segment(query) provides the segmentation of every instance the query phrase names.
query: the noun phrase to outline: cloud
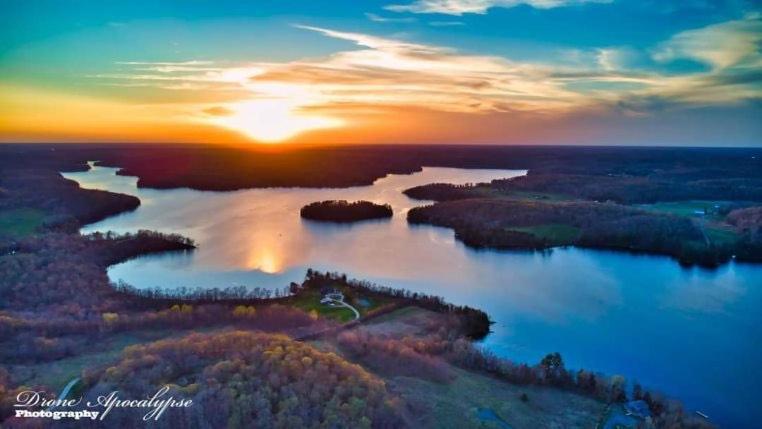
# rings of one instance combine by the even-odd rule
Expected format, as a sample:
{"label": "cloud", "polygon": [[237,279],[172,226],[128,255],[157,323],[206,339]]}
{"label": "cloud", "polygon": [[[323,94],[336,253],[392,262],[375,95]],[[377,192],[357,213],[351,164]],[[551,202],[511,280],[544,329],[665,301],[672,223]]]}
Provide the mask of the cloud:
{"label": "cloud", "polygon": [[484,14],[491,8],[510,8],[522,5],[527,5],[539,9],[546,9],[590,3],[608,3],[613,0],[417,0],[409,4],[397,4],[385,6],[385,9],[396,12],[425,13],[434,13],[459,16],[469,13],[478,14]]}
{"label": "cloud", "polygon": [[691,59],[703,62],[715,69],[723,69],[733,66],[739,66],[758,67],[762,66],[762,56],[760,56],[760,44],[762,44],[762,20],[759,14],[749,14],[744,19],[725,22],[679,33],[657,47],[653,52],[653,59],[659,62],[668,62],[680,59]]}
{"label": "cloud", "polygon": [[119,61],[115,64],[126,65],[153,65],[176,66],[189,66],[210,65],[214,63],[212,61],[208,61],[190,60],[192,61],[170,62],[156,62],[134,61]]}
{"label": "cloud", "polygon": [[445,27],[460,26],[464,26],[465,24],[464,22],[458,21],[432,21],[427,24],[434,27]]}
{"label": "cloud", "polygon": [[203,109],[203,113],[207,114],[207,115],[220,117],[225,116],[230,116],[234,114],[233,110],[226,107],[220,106],[215,106]]}
{"label": "cloud", "polygon": [[372,13],[365,13],[365,16],[371,21],[381,23],[413,23],[417,21],[417,19],[413,17],[395,18],[386,17],[382,16]]}
{"label": "cloud", "polygon": [[552,82],[545,78],[550,71],[546,67],[515,63],[498,56],[463,55],[450,48],[413,43],[356,33],[343,32],[321,28],[299,26],[337,39],[346,40],[366,49],[342,51],[316,62],[296,62],[273,66],[267,71],[252,78],[253,82],[288,82],[295,85],[309,85],[315,89],[323,88],[323,95],[340,101],[397,104],[423,106],[437,110],[482,112],[505,110],[533,110],[573,104],[578,100],[575,94],[565,90],[560,82]]}
{"label": "cloud", "polygon": [[[127,70],[120,73],[96,75],[92,77],[118,85],[139,85],[193,92],[225,91],[237,94],[236,99],[214,100],[206,99],[195,108],[201,120],[233,124],[242,130],[248,116],[259,116],[278,107],[281,117],[299,121],[299,132],[316,128],[337,127],[373,117],[398,117],[401,111],[476,116],[499,115],[527,118],[554,118],[582,112],[617,112],[637,117],[688,107],[727,105],[762,98],[759,83],[759,53],[749,48],[747,42],[732,43],[729,49],[740,49],[744,54],[722,52],[705,38],[723,31],[734,34],[732,39],[746,40],[755,26],[730,22],[680,34],[656,46],[653,53],[669,48],[676,58],[686,56],[712,59],[714,67],[697,72],[679,74],[663,72],[658,68],[633,66],[650,53],[623,47],[598,48],[558,55],[564,63],[543,63],[512,60],[501,56],[466,54],[451,48],[365,34],[301,25],[297,28],[347,42],[352,45],[327,56],[280,62],[214,63],[203,61],[172,63],[131,62],[122,64]],[[249,129],[248,134],[255,135],[256,130]]]}

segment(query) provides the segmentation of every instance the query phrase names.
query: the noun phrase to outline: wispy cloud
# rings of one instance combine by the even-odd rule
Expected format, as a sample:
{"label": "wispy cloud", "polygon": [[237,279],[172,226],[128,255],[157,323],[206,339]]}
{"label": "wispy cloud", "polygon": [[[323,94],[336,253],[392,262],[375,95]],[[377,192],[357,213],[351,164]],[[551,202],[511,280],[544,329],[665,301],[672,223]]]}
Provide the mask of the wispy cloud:
{"label": "wispy cloud", "polygon": [[743,19],[730,21],[679,33],[660,45],[654,50],[653,57],[656,61],[665,62],[681,59],[689,59],[701,61],[709,65],[716,70],[739,66],[754,67],[762,67],[762,57],[760,53],[760,44],[762,44],[762,15],[758,14],[749,14]]}
{"label": "wispy cloud", "polygon": [[[651,55],[655,64],[682,58],[693,58],[708,62],[713,66],[705,71],[681,74],[660,72],[658,68],[629,68],[627,59],[637,55],[624,48],[604,48],[568,54],[576,60],[570,64],[521,62],[498,56],[465,54],[451,48],[312,26],[296,26],[301,29],[348,42],[355,46],[324,57],[282,62],[256,62],[241,64],[220,64],[201,61],[180,63],[166,62],[157,63],[137,62],[121,63],[129,69],[123,73],[97,75],[92,77],[118,84],[156,86],[174,90],[221,89],[240,92],[239,101],[203,102],[196,107],[197,114],[214,121],[227,121],[242,129],[248,117],[259,117],[259,112],[279,111],[282,117],[301,124],[300,132],[314,128],[342,126],[360,113],[392,114],[401,108],[476,115],[495,114],[518,114],[539,117],[586,111],[619,111],[629,115],[647,115],[651,112],[682,106],[726,105],[761,97],[758,49],[751,47],[760,40],[757,17],[748,18],[678,34],[641,55]],[[712,40],[717,36],[735,52],[727,53]]]}
{"label": "wispy cloud", "polygon": [[396,12],[425,13],[434,13],[452,15],[458,16],[469,13],[476,14],[484,14],[491,8],[510,8],[522,5],[527,5],[539,9],[547,9],[581,4],[586,3],[608,3],[613,0],[417,0],[408,4],[395,4],[386,6],[385,9]]}
{"label": "wispy cloud", "polygon": [[156,62],[134,61],[122,61],[116,62],[116,64],[125,65],[155,65],[188,66],[210,65],[214,63],[212,61],[208,61],[190,60],[192,61],[170,62]]}
{"label": "wispy cloud", "polygon": [[435,27],[445,27],[460,26],[464,26],[465,24],[464,22],[458,21],[430,21],[432,22],[428,22],[428,25]]}
{"label": "wispy cloud", "polygon": [[367,18],[371,21],[381,23],[413,23],[417,21],[417,19],[413,17],[393,17],[395,18],[382,16],[372,13],[365,13],[366,18]]}

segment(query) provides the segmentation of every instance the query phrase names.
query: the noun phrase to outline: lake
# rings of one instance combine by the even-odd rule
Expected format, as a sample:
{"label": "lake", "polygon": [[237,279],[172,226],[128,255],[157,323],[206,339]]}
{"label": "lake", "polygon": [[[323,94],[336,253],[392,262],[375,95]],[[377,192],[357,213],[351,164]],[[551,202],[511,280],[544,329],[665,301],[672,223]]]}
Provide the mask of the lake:
{"label": "lake", "polygon": [[[407,209],[426,203],[409,199],[400,192],[413,186],[436,182],[472,183],[522,175],[525,171],[428,168],[410,175],[390,175],[369,186],[333,189],[275,188],[221,192],[138,189],[136,178],[117,176],[114,168],[93,167],[90,171],[64,174],[84,187],[137,195],[143,204],[134,212],[118,215],[83,228],[81,232],[154,230],[178,233],[195,239],[200,247],[194,252],[145,256],[110,267],[108,276],[114,281],[122,280],[138,288],[173,287],[223,287],[239,285],[279,288],[301,281],[307,268],[345,272],[351,277],[445,297],[446,301],[484,309],[496,323],[482,346],[514,361],[536,363],[548,352],[561,352],[568,368],[586,368],[609,374],[619,374],[682,400],[689,409],[707,413],[713,421],[731,427],[755,427],[762,418],[762,370],[758,369],[762,358],[762,265],[729,263],[715,270],[683,267],[666,257],[562,247],[545,252],[472,250],[455,240],[452,230],[428,226],[409,226],[405,219]],[[304,204],[325,199],[368,200],[393,206],[394,218],[347,225],[322,224],[300,219],[299,210]]]}

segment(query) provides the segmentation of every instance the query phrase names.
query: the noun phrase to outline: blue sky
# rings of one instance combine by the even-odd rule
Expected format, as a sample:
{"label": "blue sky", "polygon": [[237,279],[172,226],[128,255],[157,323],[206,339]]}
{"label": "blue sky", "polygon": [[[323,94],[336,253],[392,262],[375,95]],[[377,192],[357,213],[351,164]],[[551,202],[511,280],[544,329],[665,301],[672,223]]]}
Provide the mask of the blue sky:
{"label": "blue sky", "polygon": [[[52,120],[30,130],[30,97],[54,110],[50,102],[82,106],[103,103],[113,115],[102,121],[124,121],[127,110],[145,115],[134,126],[146,126],[150,115],[163,115],[169,128],[197,127],[234,132],[213,137],[225,141],[235,134],[256,141],[270,139],[328,142],[459,142],[496,143],[762,145],[759,122],[762,87],[762,24],[759,4],[743,1],[517,0],[266,1],[165,1],[5,0],[0,21],[0,76],[3,82],[0,108],[10,119],[0,126],[3,140],[68,139],[107,139],[100,135],[45,128]],[[381,133],[400,112],[409,113],[402,131]],[[284,130],[259,130],[273,120],[273,110]],[[669,123],[696,129],[673,130]],[[144,133],[126,139],[151,139]]]}

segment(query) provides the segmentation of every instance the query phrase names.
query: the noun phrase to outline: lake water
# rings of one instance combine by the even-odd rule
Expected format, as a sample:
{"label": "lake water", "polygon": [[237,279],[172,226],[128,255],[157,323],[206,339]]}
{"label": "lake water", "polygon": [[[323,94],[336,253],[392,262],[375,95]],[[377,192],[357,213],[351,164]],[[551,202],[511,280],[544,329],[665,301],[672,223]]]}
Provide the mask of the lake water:
{"label": "lake water", "polygon": [[[349,276],[444,297],[448,301],[484,309],[496,323],[483,345],[498,354],[519,362],[537,363],[548,352],[560,351],[568,366],[622,375],[682,400],[691,409],[706,412],[712,420],[729,427],[755,427],[762,421],[762,329],[762,265],[728,263],[716,270],[682,267],[670,258],[571,248],[556,249],[546,252],[507,252],[469,249],[455,240],[451,229],[406,224],[405,211],[423,202],[409,199],[400,192],[409,187],[433,182],[468,183],[522,175],[524,171],[429,168],[411,175],[390,175],[369,186],[335,189],[272,188],[224,192],[137,189],[136,178],[115,176],[116,169],[96,167],[87,172],[64,174],[87,188],[103,189],[139,196],[141,208],[85,227],[82,232],[154,230],[179,233],[195,239],[200,247],[194,252],[141,257],[109,268],[112,281],[123,280],[137,287],[223,287],[237,285],[282,288],[292,281],[301,281],[307,268],[345,272]],[[350,225],[326,225],[300,219],[299,209],[307,203],[328,199],[365,200],[392,205],[395,213],[391,220],[371,221]]]}

